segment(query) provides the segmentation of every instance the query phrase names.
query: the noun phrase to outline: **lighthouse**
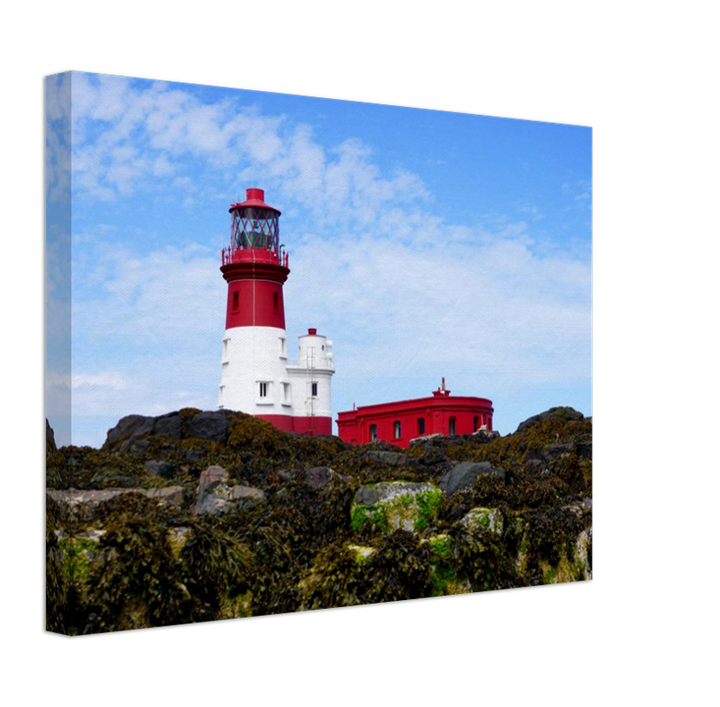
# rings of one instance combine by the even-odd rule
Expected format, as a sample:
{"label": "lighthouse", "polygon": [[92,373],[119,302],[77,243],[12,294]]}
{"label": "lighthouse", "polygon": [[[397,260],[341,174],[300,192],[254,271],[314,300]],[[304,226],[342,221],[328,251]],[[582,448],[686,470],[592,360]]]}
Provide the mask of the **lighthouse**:
{"label": "lighthouse", "polygon": [[246,201],[231,205],[230,245],[222,250],[221,272],[227,284],[226,327],[222,342],[222,365],[219,392],[219,409],[240,411],[262,418],[283,431],[325,435],[332,434],[331,378],[334,373],[332,342],[312,328],[299,338],[299,352],[296,364],[289,364],[284,307],[283,286],[290,272],[288,254],[279,242],[279,210],[266,203],[263,189],[247,188]]}

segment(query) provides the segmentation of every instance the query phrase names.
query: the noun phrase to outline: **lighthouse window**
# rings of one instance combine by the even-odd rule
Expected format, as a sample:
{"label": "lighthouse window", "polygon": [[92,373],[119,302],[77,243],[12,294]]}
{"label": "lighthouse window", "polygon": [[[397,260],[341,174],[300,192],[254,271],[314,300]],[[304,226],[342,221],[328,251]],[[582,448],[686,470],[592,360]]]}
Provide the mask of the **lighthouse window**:
{"label": "lighthouse window", "polygon": [[277,292],[276,292],[274,293],[273,294],[273,308],[275,312],[279,312],[279,296]]}
{"label": "lighthouse window", "polygon": [[312,397],[317,397],[318,393],[318,384],[316,383],[312,383],[311,386],[311,393]]}
{"label": "lighthouse window", "polygon": [[399,421],[395,421],[393,427],[394,425],[394,437],[398,440],[401,436],[401,422]]}
{"label": "lighthouse window", "polygon": [[267,392],[268,384],[265,382],[260,382],[259,385],[259,396],[262,397],[267,397]]}
{"label": "lighthouse window", "polygon": [[233,310],[237,310],[239,307],[239,293],[234,291],[233,296]]}
{"label": "lighthouse window", "polygon": [[377,439],[377,426],[373,424],[374,425],[370,425],[370,435],[371,441],[376,441]]}

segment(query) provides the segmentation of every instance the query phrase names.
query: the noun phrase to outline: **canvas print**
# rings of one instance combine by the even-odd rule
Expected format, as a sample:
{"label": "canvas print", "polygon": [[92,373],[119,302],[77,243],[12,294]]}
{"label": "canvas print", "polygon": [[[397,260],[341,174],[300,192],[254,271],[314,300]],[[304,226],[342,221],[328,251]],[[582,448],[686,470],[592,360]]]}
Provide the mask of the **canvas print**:
{"label": "canvas print", "polygon": [[591,242],[592,220],[592,133],[589,127],[73,72],[46,78],[46,630],[79,635],[583,581],[592,579]]}

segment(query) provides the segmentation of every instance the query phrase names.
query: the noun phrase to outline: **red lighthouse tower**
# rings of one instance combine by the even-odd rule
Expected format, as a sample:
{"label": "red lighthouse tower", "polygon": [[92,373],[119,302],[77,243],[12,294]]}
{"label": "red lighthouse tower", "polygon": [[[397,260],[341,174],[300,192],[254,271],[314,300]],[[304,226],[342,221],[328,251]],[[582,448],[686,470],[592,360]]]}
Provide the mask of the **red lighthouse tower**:
{"label": "red lighthouse tower", "polygon": [[300,359],[296,366],[288,365],[287,340],[284,309],[283,286],[289,274],[288,256],[279,244],[279,210],[265,203],[263,189],[248,189],[246,201],[231,205],[231,242],[228,248],[223,249],[221,272],[228,285],[226,312],[226,328],[223,343],[219,407],[246,412],[270,421],[279,429],[316,434],[330,434],[332,425],[330,406],[330,379],[334,372],[331,343],[313,329],[300,338]]}
{"label": "red lighthouse tower", "polygon": [[232,205],[229,210],[231,215],[231,247],[223,250],[221,271],[228,284],[226,329],[244,326],[267,326],[285,330],[284,306],[282,286],[289,273],[287,253],[281,253],[279,246],[279,218],[281,212],[264,202],[264,191],[259,189],[248,189],[246,201]]}

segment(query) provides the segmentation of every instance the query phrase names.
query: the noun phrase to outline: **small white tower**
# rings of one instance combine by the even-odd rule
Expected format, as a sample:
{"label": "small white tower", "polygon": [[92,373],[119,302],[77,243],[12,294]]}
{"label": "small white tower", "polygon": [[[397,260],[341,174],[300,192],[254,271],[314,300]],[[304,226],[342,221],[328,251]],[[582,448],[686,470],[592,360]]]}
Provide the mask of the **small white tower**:
{"label": "small white tower", "polygon": [[313,434],[330,434],[319,429],[327,429],[326,420],[332,420],[331,403],[331,378],[334,373],[334,364],[331,341],[327,340],[325,336],[318,335],[316,328],[310,328],[307,335],[299,336],[299,356],[297,365],[287,367],[289,378],[292,384],[293,396],[293,408],[295,416],[295,431]]}

